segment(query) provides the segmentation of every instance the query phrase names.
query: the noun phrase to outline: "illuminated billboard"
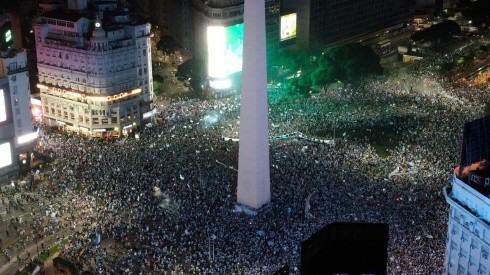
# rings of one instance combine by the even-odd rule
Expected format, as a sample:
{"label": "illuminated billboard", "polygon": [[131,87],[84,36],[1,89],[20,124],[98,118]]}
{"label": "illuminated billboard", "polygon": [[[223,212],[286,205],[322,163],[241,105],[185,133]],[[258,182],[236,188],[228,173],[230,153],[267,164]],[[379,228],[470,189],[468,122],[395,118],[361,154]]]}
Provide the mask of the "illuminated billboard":
{"label": "illuminated billboard", "polygon": [[9,142],[5,142],[5,143],[0,144],[0,152],[2,152],[0,155],[0,168],[2,168],[11,165],[12,163],[11,147]]}
{"label": "illuminated billboard", "polygon": [[13,44],[14,41],[13,36],[12,26],[10,22],[8,22],[6,23],[0,27],[0,50],[4,51],[5,50],[9,49]]}
{"label": "illuminated billboard", "polygon": [[208,69],[208,76],[212,78],[225,78],[230,75],[241,71],[242,69],[243,48],[244,32],[244,27],[243,23],[230,26],[209,26],[207,29],[207,35],[208,57],[207,63]]}
{"label": "illuminated billboard", "polygon": [[12,32],[9,28],[5,33],[4,36],[5,34],[5,42],[7,43],[11,41],[12,39]]}
{"label": "illuminated billboard", "polygon": [[281,16],[280,29],[280,40],[282,41],[294,38],[296,37],[297,26],[296,25],[297,20],[296,19],[296,13],[293,13]]}
{"label": "illuminated billboard", "polygon": [[5,101],[4,92],[1,88],[0,91],[0,123],[6,121],[7,117],[6,110],[6,106]]}

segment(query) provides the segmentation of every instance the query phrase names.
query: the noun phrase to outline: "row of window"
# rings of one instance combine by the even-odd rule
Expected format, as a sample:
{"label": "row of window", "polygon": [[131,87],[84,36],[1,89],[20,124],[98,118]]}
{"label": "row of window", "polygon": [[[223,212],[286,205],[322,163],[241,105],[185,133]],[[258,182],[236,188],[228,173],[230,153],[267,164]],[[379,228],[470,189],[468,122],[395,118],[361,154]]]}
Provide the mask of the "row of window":
{"label": "row of window", "polygon": [[[138,112],[134,112],[133,114],[119,116],[114,116],[101,118],[97,117],[92,117],[92,124],[99,125],[103,125],[118,124],[118,117],[121,122],[133,120],[138,118],[139,116]],[[45,113],[49,115],[50,114],[66,120],[70,120],[75,121],[75,114],[66,112],[66,111],[62,113],[59,109],[56,113],[54,108],[48,109],[50,108],[45,108]],[[79,123],[90,124],[90,117],[81,115],[79,115],[78,118]],[[110,123],[108,122],[110,118]]]}
{"label": "row of window", "polygon": [[[44,109],[46,114],[53,114],[53,115],[57,113],[60,117],[62,112],[63,112],[64,116],[68,116],[68,110],[69,108],[71,118],[72,117],[74,117],[75,108],[71,105],[68,109],[65,105],[61,109],[58,105],[56,109],[54,106],[48,107],[50,106],[45,106]],[[80,108],[80,113],[83,113],[82,112],[86,115],[90,114],[89,113],[93,116],[117,116],[118,112],[115,110],[104,110],[92,109],[90,113],[88,108],[83,108],[83,112],[81,107]],[[121,108],[121,114],[137,114],[138,112],[138,106],[136,105],[132,105],[132,107],[127,105],[125,109]]]}
{"label": "row of window", "polygon": [[47,18],[46,20],[47,24],[54,25],[62,26],[65,27],[74,28],[74,24],[75,23],[62,20],[58,20],[50,18]]}
{"label": "row of window", "polygon": [[[457,273],[458,275],[462,274],[461,275],[471,274],[471,273],[469,269],[467,274],[466,272],[466,268],[463,265],[459,264],[458,263]],[[487,269],[484,265],[480,264],[477,271],[479,275],[480,274],[487,274]],[[452,272],[451,270],[454,265],[455,265],[454,263],[450,261],[448,264],[449,270],[448,270],[444,273],[448,274],[451,274]],[[474,263],[469,263],[470,266],[467,268],[470,269],[472,265],[477,265]]]}
{"label": "row of window", "polygon": [[[72,59],[75,63],[66,63],[66,66],[73,67],[81,67],[85,68],[85,63],[87,64],[87,68],[91,68],[95,70],[97,67],[101,70],[103,66],[106,67],[129,67],[129,61],[132,59],[128,59],[128,54],[112,54],[107,56],[103,58],[100,55],[97,60],[88,57],[82,54],[74,54],[70,52],[57,51],[46,48],[46,52],[42,47],[38,52],[38,59],[43,62],[50,64],[61,64],[62,68],[65,66],[65,63],[59,63],[64,60],[68,60]],[[147,55],[147,49],[142,49],[142,55],[145,56]],[[134,60],[133,62],[131,67],[134,67]],[[51,58],[42,58],[45,56]]]}
{"label": "row of window", "polygon": [[16,97],[18,93],[18,87],[17,85],[13,85],[12,88],[12,95],[15,96],[13,102],[14,102],[15,110],[15,116],[16,118],[15,123],[17,127],[19,132],[22,132],[22,121],[21,114],[19,106],[19,99],[17,98]]}

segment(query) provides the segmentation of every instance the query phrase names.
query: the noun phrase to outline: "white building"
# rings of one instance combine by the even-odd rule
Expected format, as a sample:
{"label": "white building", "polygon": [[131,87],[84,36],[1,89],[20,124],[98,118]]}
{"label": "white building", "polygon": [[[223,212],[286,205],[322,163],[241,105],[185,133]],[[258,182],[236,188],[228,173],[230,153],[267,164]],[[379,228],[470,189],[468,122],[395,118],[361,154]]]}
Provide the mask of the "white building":
{"label": "white building", "polygon": [[465,124],[461,165],[454,170],[452,185],[444,190],[446,201],[450,206],[450,210],[444,267],[445,267],[445,274],[490,274],[490,260],[489,256],[490,250],[490,183],[490,116]]}
{"label": "white building", "polygon": [[150,104],[153,97],[150,33],[150,24],[146,22],[138,22],[130,18],[128,10],[118,6],[116,1],[69,0],[68,4],[69,10],[55,10],[42,14],[35,26],[36,46],[40,92],[45,124],[52,126],[61,126],[66,130],[93,136],[117,136],[128,133],[141,124],[145,113],[150,112]]}
{"label": "white building", "polygon": [[37,133],[33,128],[30,104],[30,96],[29,79],[27,57],[25,50],[9,49],[0,53],[0,179],[11,178],[15,178],[21,168],[28,172],[30,165],[30,154],[35,144]]}

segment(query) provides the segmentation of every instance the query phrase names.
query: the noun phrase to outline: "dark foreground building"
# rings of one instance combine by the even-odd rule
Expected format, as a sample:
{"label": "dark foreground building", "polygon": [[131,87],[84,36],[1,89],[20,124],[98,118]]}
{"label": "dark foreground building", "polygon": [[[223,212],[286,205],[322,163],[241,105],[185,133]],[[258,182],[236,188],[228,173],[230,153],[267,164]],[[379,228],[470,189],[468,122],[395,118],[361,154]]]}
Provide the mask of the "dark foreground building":
{"label": "dark foreground building", "polygon": [[389,227],[387,224],[375,223],[333,223],[326,226],[301,243],[301,274],[306,275],[329,274],[386,274],[387,260],[387,252]]}

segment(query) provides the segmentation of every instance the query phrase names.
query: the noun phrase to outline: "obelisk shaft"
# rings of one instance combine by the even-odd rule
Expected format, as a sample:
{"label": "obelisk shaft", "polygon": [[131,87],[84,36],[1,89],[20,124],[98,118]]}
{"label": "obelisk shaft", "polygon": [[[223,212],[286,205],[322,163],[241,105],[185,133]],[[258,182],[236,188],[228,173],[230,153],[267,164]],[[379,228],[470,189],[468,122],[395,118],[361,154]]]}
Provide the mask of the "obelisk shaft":
{"label": "obelisk shaft", "polygon": [[241,98],[240,121],[237,202],[250,208],[257,209],[270,202],[270,181],[268,117],[267,81],[266,60],[265,8],[265,0],[244,0],[244,41]]}

